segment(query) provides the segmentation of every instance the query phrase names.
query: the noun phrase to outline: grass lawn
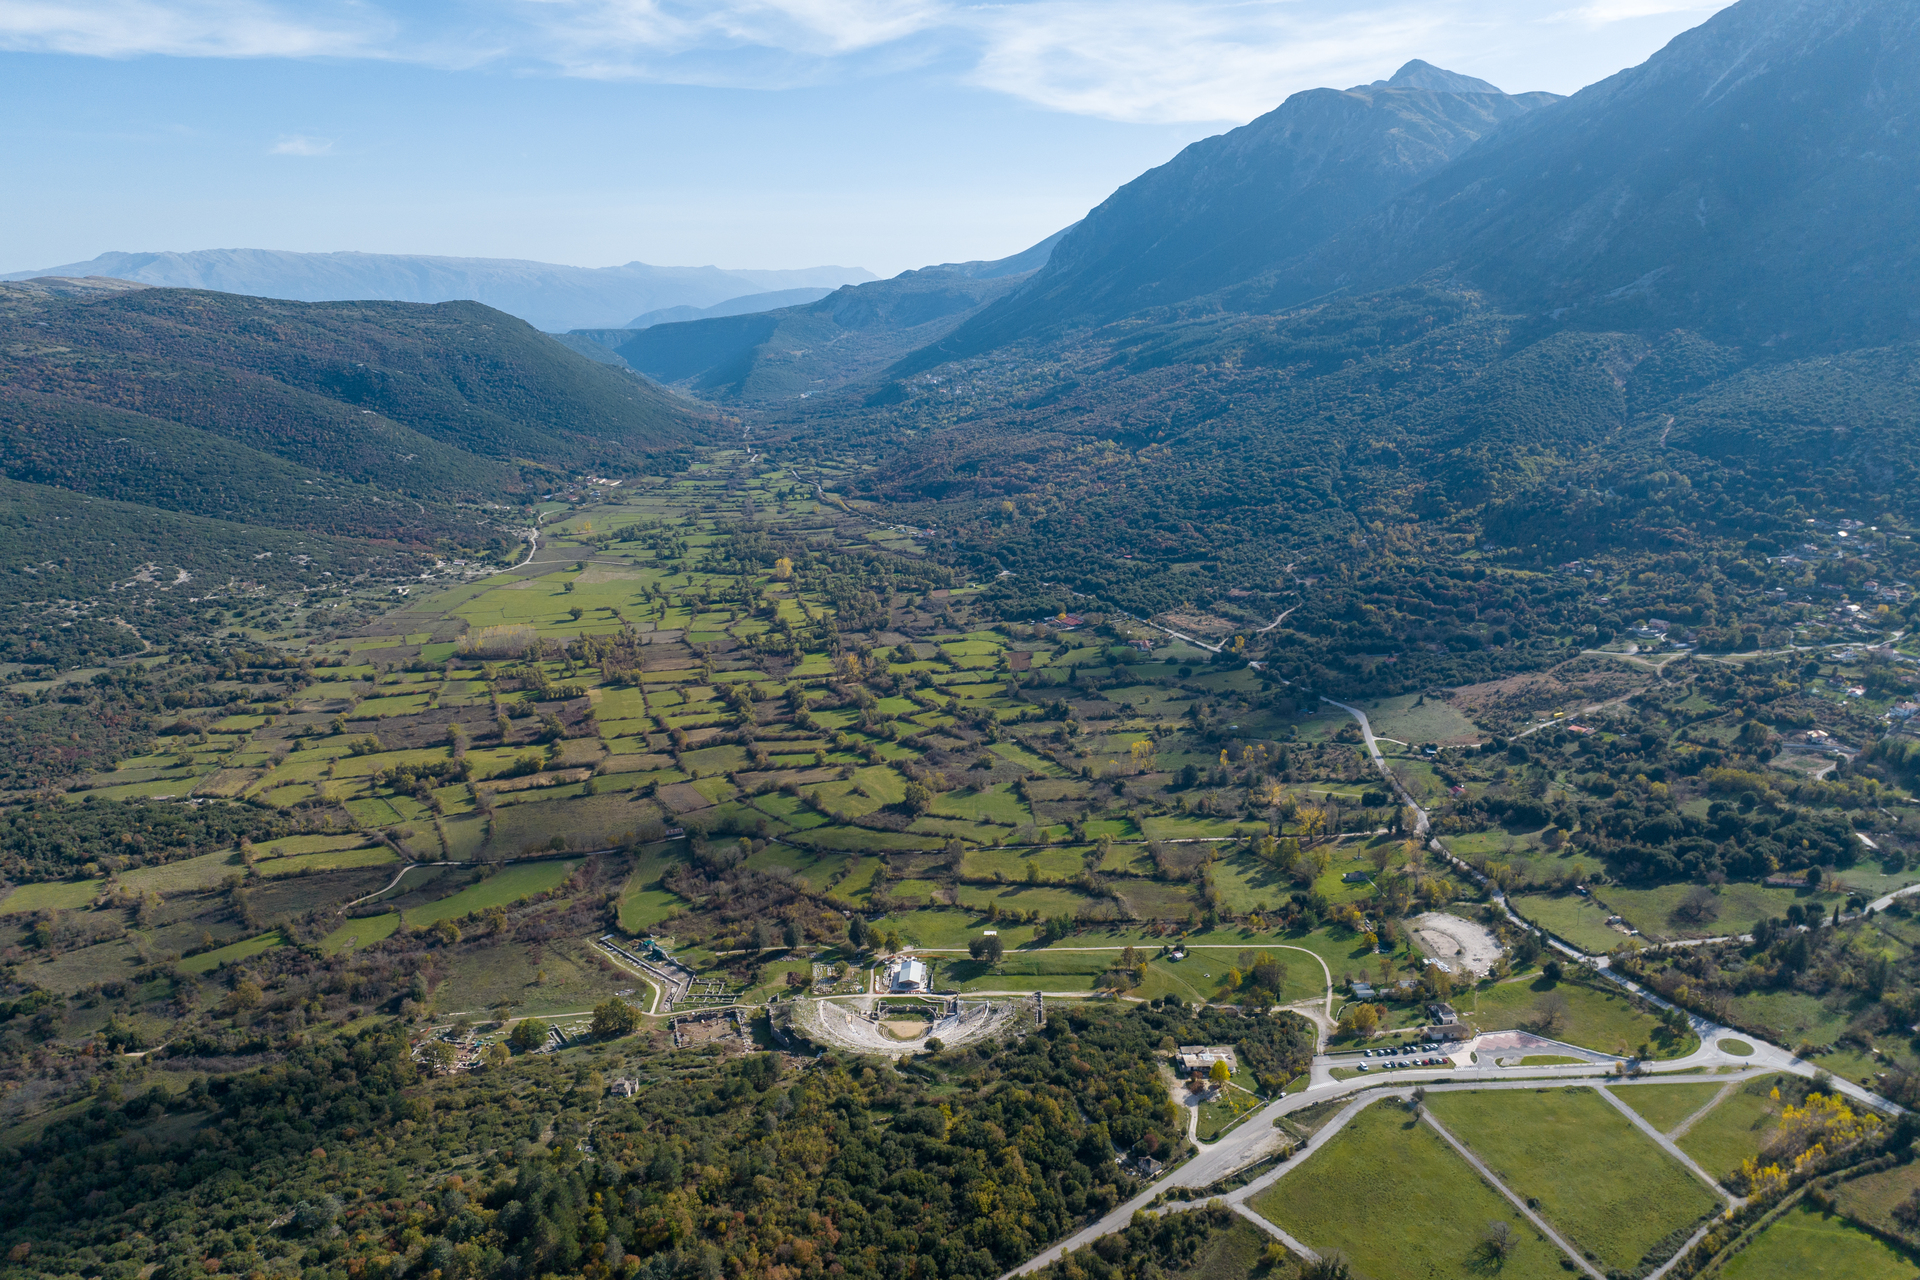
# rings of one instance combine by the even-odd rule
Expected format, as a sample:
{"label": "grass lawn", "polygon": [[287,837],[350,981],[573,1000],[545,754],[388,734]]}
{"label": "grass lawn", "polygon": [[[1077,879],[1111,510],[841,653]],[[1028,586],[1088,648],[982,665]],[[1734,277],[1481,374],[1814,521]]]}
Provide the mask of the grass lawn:
{"label": "grass lawn", "polygon": [[1063,992],[1092,991],[1100,975],[1120,960],[1119,952],[1073,952],[1040,950],[1007,952],[998,966],[990,967],[967,958],[957,958],[943,964],[943,976],[964,991],[993,990]]}
{"label": "grass lawn", "polygon": [[1839,1216],[1822,1213],[1804,1200],[1767,1227],[1753,1243],[1729,1261],[1718,1274],[1728,1280],[1810,1280],[1829,1277],[1833,1280],[1913,1280],[1920,1263]]}
{"label": "grass lawn", "polygon": [[1566,1001],[1564,1021],[1550,1033],[1551,1038],[1606,1053],[1633,1054],[1644,1041],[1653,1045],[1655,1059],[1683,1056],[1698,1044],[1690,1031],[1684,1038],[1663,1043],[1657,1034],[1663,1030],[1657,1020],[1635,1007],[1625,993],[1569,981],[1551,985],[1542,978],[1499,983],[1456,1001],[1463,1017],[1485,1031],[1525,1028],[1534,1030],[1549,994],[1556,994]]}
{"label": "grass lawn", "polygon": [[120,877],[122,885],[133,892],[143,894],[150,889],[166,895],[214,887],[223,883],[231,876],[243,876],[245,872],[236,852],[218,851],[185,860],[128,871]]}
{"label": "grass lawn", "polygon": [[389,912],[380,916],[351,919],[322,939],[319,945],[326,954],[331,955],[350,946],[366,946],[392,935],[400,924],[400,913]]}
{"label": "grass lawn", "polygon": [[1862,1177],[1841,1182],[1833,1193],[1839,1206],[1849,1217],[1892,1230],[1903,1230],[1892,1217],[1892,1210],[1920,1189],[1920,1164],[1906,1164]]}
{"label": "grass lawn", "polygon": [[1769,1097],[1775,1081],[1769,1077],[1749,1082],[1699,1120],[1676,1144],[1710,1174],[1720,1177],[1733,1173],[1745,1159],[1757,1155],[1763,1138],[1772,1124],[1777,1108]]}
{"label": "grass lawn", "polygon": [[1829,915],[1841,896],[1752,883],[1727,883],[1715,899],[1717,912],[1713,919],[1696,924],[1675,919],[1673,912],[1693,886],[1682,883],[1647,889],[1608,887],[1600,892],[1606,904],[1650,938],[1698,937],[1750,932],[1759,920],[1785,916],[1788,907],[1796,902]]}
{"label": "grass lawn", "polygon": [[399,861],[397,855],[385,845],[352,849],[344,849],[286,856],[258,861],[255,868],[257,874],[263,877],[280,877],[300,874],[304,871],[319,871],[382,865]]}
{"label": "grass lawn", "polygon": [[[1318,1252],[1341,1251],[1359,1272],[1371,1277],[1465,1277],[1478,1273],[1475,1256],[1487,1223],[1501,1219],[1513,1227],[1514,1249],[1498,1272],[1503,1280],[1544,1280],[1562,1275],[1559,1250],[1543,1239],[1497,1191],[1485,1184],[1438,1135],[1397,1106],[1382,1101],[1359,1113],[1331,1142],[1251,1202],[1249,1206]],[[1392,1223],[1383,1223],[1360,1208],[1367,1205],[1392,1206]]]}
{"label": "grass lawn", "polygon": [[1364,705],[1370,726],[1377,737],[1387,737],[1412,744],[1470,742],[1479,741],[1480,734],[1472,722],[1450,704],[1440,699],[1423,699],[1421,695],[1409,694]]}
{"label": "grass lawn", "polygon": [[631,935],[642,935],[651,931],[655,926],[687,905],[684,900],[662,885],[662,876],[683,860],[673,851],[678,846],[661,844],[648,847],[640,852],[620,900],[618,917],[621,928]]}
{"label": "grass lawn", "polygon": [[37,911],[46,909],[73,910],[87,907],[98,894],[105,881],[98,879],[93,880],[45,882],[18,886],[0,902],[0,914]]}
{"label": "grass lawn", "polygon": [[565,881],[579,862],[572,860],[520,864],[504,868],[448,897],[413,908],[406,913],[408,925],[417,926],[431,924],[443,919],[455,919],[495,906],[503,906],[523,898],[552,889]]}
{"label": "grass lawn", "polygon": [[1845,1028],[1854,1011],[1849,1005],[1830,1010],[1820,997],[1793,991],[1768,991],[1735,996],[1732,1007],[1739,1021],[1771,1031],[1774,1042],[1792,1048],[1804,1040],[1818,1045],[1831,1043]]}
{"label": "grass lawn", "polygon": [[1590,1088],[1555,1088],[1532,1091],[1495,1091],[1433,1094],[1427,1100],[1434,1115],[1477,1153],[1516,1194],[1539,1199],[1544,1216],[1581,1248],[1597,1257],[1602,1270],[1635,1270],[1654,1246],[1719,1208],[1718,1198]]}
{"label": "grass lawn", "polygon": [[933,809],[936,815],[976,822],[988,822],[1011,826],[1033,822],[1033,816],[1025,802],[1011,792],[1011,784],[996,784],[980,792],[954,791],[943,793],[936,798]]}
{"label": "grass lawn", "polygon": [[224,964],[241,960],[282,944],[283,939],[278,931],[274,930],[264,934],[181,960],[176,967],[184,972],[199,974],[208,973]]}
{"label": "grass lawn", "polygon": [[1625,1102],[1655,1129],[1663,1134],[1668,1133],[1715,1098],[1722,1086],[1709,1082],[1693,1084],[1667,1084],[1622,1086],[1612,1090],[1615,1096]]}
{"label": "grass lawn", "polygon": [[1561,894],[1518,894],[1511,899],[1514,910],[1525,919],[1537,924],[1589,954],[1603,954],[1631,940],[1603,923],[1610,912],[1590,900],[1571,893]]}
{"label": "grass lawn", "polygon": [[962,860],[962,873],[969,876],[989,877],[999,872],[1012,886],[1024,883],[1028,865],[1035,866],[1038,874],[1050,879],[1069,879],[1081,874],[1085,865],[1082,849],[1077,848],[1042,848],[1029,850],[978,848],[967,851]]}
{"label": "grass lawn", "polygon": [[974,885],[962,885],[957,887],[957,898],[962,905],[977,911],[984,911],[990,901],[997,901],[1003,913],[1011,911],[1023,912],[1037,910],[1043,918],[1061,915],[1075,916],[1089,901],[1086,895],[1075,889],[1013,884],[1003,887],[990,888]]}

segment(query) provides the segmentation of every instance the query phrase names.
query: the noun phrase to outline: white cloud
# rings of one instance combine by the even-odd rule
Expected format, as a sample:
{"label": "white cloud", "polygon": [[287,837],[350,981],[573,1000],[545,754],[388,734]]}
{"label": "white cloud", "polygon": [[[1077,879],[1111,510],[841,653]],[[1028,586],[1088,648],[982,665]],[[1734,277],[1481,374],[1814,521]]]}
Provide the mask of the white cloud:
{"label": "white cloud", "polygon": [[379,56],[395,25],[377,11],[358,6],[343,9],[333,23],[308,16],[326,6],[309,6],[307,16],[255,0],[0,0],[0,49],[119,58],[146,55],[254,58],[260,57]]}
{"label": "white cloud", "polygon": [[288,135],[280,138],[269,149],[269,154],[306,157],[326,155],[332,152],[335,141],[328,139],[319,139],[302,135]]}
{"label": "white cloud", "polygon": [[1367,5],[1364,12],[1329,13],[1324,7],[1290,3],[1194,3],[1171,5],[1145,0],[1052,0],[1037,4],[1005,4],[974,12],[985,44],[971,78],[979,84],[1063,111],[1136,121],[1248,119],[1274,106],[1292,91],[1322,85],[1341,87],[1391,75],[1395,50],[1431,49],[1448,27],[1459,27],[1460,16],[1432,3]]}
{"label": "white cloud", "polygon": [[1602,25],[1645,18],[1681,14],[1697,14],[1702,16],[1726,6],[1725,0],[1714,2],[1710,0],[1594,0],[1589,3],[1569,11],[1570,15],[1590,24]]}
{"label": "white cloud", "polygon": [[[1532,0],[309,0],[0,0],[0,49],[107,56],[367,57],[453,68],[506,67],[576,76],[768,89],[919,66],[1056,110],[1133,121],[1248,120],[1301,88],[1372,81],[1413,56],[1479,74],[1516,69],[1530,79],[1548,62],[1592,79],[1620,65],[1585,65],[1604,54],[1605,32],[1664,18],[1668,35],[1724,5],[1725,0],[1593,0],[1544,13]],[[1577,84],[1507,85],[1569,89]]]}

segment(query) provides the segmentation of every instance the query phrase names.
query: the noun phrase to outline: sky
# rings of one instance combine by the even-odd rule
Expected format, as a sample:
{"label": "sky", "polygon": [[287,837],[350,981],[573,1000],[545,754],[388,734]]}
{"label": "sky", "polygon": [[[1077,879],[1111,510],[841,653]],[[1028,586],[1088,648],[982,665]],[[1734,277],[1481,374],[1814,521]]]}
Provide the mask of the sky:
{"label": "sky", "polygon": [[1721,0],[708,0],[0,0],[0,154],[13,195],[0,203],[0,272],[79,262],[103,252],[245,247],[513,257],[594,267],[632,261],[745,268],[857,265],[885,275],[929,263],[1007,256],[1072,222],[1116,188],[1196,140],[1250,120],[1301,89],[1369,83],[1416,57],[1518,91],[1571,92],[1636,63],[1725,5]]}

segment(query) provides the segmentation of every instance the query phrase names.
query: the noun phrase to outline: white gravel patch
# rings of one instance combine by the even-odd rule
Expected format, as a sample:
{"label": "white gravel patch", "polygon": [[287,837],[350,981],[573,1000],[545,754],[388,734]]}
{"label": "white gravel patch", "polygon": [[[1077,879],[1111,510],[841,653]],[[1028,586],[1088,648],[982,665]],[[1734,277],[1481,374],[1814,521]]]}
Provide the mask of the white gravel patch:
{"label": "white gravel patch", "polygon": [[1428,956],[1447,965],[1456,974],[1466,969],[1477,977],[1487,977],[1503,951],[1493,933],[1482,925],[1454,915],[1438,912],[1427,912],[1412,920],[1412,934],[1415,944]]}

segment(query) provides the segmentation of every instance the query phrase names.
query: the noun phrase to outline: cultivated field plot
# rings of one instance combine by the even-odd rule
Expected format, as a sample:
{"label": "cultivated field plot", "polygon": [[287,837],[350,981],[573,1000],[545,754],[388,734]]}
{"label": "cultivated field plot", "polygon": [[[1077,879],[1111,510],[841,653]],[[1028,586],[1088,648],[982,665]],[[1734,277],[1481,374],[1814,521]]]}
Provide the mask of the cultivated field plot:
{"label": "cultivated field plot", "polygon": [[1705,1185],[1668,1156],[1596,1092],[1585,1088],[1435,1093],[1427,1101],[1435,1117],[1475,1151],[1511,1190],[1539,1201],[1543,1215],[1580,1247],[1598,1258],[1602,1270],[1630,1270],[1671,1255],[1702,1218],[1717,1211],[1722,1203]]}
{"label": "cultivated field plot", "polygon": [[[1398,1103],[1383,1100],[1366,1107],[1304,1165],[1289,1170],[1274,1186],[1251,1201],[1252,1208],[1318,1252],[1340,1251],[1360,1274],[1377,1278],[1502,1276],[1503,1280],[1543,1280],[1563,1276],[1560,1251],[1543,1237],[1436,1134]],[[1483,1251],[1486,1227],[1495,1220],[1510,1224],[1513,1251],[1496,1267]],[[1387,1226],[1356,1206],[1392,1206],[1393,1225]]]}

